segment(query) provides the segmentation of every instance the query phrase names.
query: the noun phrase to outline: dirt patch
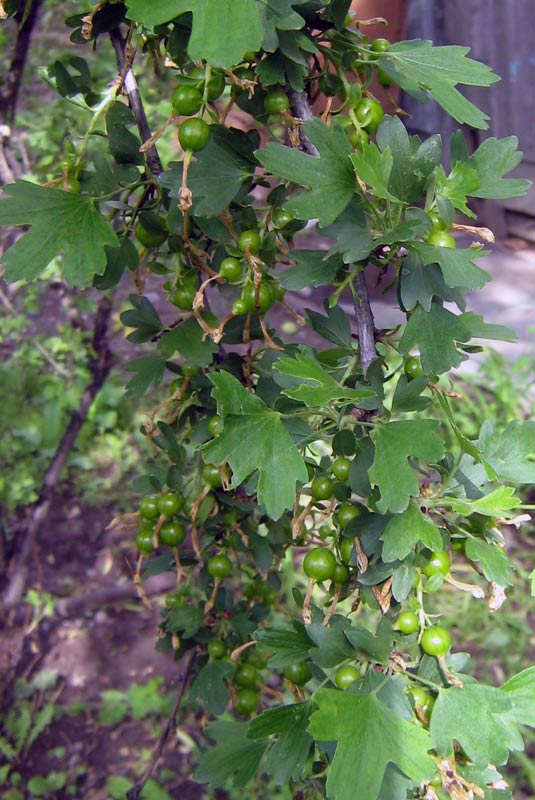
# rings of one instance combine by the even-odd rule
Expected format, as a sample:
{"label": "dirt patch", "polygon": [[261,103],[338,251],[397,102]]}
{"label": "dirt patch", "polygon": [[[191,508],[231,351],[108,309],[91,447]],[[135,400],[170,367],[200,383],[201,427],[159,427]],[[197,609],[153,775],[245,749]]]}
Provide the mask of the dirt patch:
{"label": "dirt patch", "polygon": [[[157,590],[168,588],[168,577],[152,578],[147,586],[152,596],[153,610],[146,609],[132,591],[131,576],[136,556],[128,535],[105,530],[114,513],[111,508],[83,507],[68,488],[56,500],[34,556],[30,585],[59,600],[56,614],[48,615],[43,607],[21,618],[18,612],[7,618],[0,633],[0,646],[4,675],[4,712],[24,704],[19,695],[14,703],[15,680],[30,685],[37,675],[55,676],[48,690],[37,692],[30,698],[37,714],[46,704],[56,704],[54,720],[28,749],[13,761],[13,769],[22,775],[22,786],[33,777],[65,772],[65,786],[48,795],[58,800],[75,797],[108,798],[107,778],[121,776],[133,782],[140,777],[167,719],[180,677],[180,665],[173,661],[172,655],[155,651],[162,596]],[[188,758],[192,745],[172,736],[158,770],[165,768],[165,790],[180,798],[199,797],[199,786],[188,781]],[[91,598],[103,597],[130,593],[128,597],[106,603],[92,603]],[[23,536],[23,520],[19,520],[19,536]],[[192,732],[197,727],[192,717]],[[60,612],[71,613],[63,619]]]}

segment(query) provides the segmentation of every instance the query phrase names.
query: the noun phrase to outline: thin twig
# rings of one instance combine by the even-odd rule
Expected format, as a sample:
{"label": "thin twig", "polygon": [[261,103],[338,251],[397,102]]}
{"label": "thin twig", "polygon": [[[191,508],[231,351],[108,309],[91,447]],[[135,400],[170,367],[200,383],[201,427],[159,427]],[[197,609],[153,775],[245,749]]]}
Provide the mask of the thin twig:
{"label": "thin twig", "polygon": [[365,376],[372,361],[376,358],[375,337],[375,330],[373,314],[370,305],[368,291],[363,272],[359,272],[355,278],[354,282],[354,286],[356,297],[354,295],[354,305],[361,367]]}
{"label": "thin twig", "polygon": [[[305,92],[298,92],[291,90],[289,93],[291,108],[293,116],[303,122],[309,121],[313,119],[313,114],[308,101],[308,98]],[[319,151],[304,132],[302,126],[299,126],[299,139],[302,150],[315,157],[320,157]]]}
{"label": "thin twig", "polygon": [[177,718],[181,703],[188,686],[191,673],[196,654],[195,649],[192,649],[187,657],[182,675],[180,676],[181,684],[179,688],[173,709],[152,756],[150,764],[142,777],[127,793],[127,800],[139,800],[143,788],[153,772],[171,733],[177,726]]}
{"label": "thin twig", "polygon": [[15,21],[18,25],[18,29],[11,63],[7,75],[0,88],[0,123],[13,124],[15,120],[16,110],[23,75],[31,40],[32,33],[37,20],[38,12],[44,0],[32,0],[28,8],[28,4],[22,4],[15,16]]}
{"label": "thin twig", "polygon": [[93,335],[88,365],[92,379],[83,394],[78,407],[73,413],[45,474],[39,498],[33,509],[22,548],[16,566],[5,591],[3,601],[6,607],[14,606],[21,600],[26,585],[29,563],[39,531],[47,519],[54,493],[62,471],[86,418],[93,401],[105,382],[111,368],[112,358],[108,340],[108,330],[112,309],[112,300],[105,295],[100,300],[94,320]]}
{"label": "thin twig", "polygon": [[[124,72],[124,86],[127,92],[131,109],[134,115],[142,142],[149,140],[152,136],[135,76],[131,67],[127,67],[126,60],[125,42],[119,28],[114,28],[110,33],[110,39],[115,50],[117,62],[121,76]],[[146,156],[148,166],[152,174],[156,177],[160,175],[163,169],[156,146],[152,145],[148,150]]]}

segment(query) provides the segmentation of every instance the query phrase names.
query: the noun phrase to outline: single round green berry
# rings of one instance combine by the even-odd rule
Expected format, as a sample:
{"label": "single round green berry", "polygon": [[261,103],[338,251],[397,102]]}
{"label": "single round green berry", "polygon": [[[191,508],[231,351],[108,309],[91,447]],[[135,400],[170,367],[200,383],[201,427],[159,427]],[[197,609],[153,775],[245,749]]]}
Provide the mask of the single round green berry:
{"label": "single round green berry", "polygon": [[404,366],[404,371],[408,378],[411,379],[424,375],[420,359],[415,356],[410,356],[405,359]]}
{"label": "single round green berry", "polygon": [[146,530],[140,530],[136,536],[135,541],[136,546],[139,551],[143,555],[148,555],[154,551],[153,536],[151,532]]}
{"label": "single round green berry", "polygon": [[207,566],[208,573],[213,577],[217,579],[223,579],[229,576],[232,572],[232,562],[225,554],[220,554],[210,558],[208,561]]}
{"label": "single round green berry", "polygon": [[310,550],[305,556],[303,563],[303,568],[305,573],[311,580],[322,581],[332,578],[336,568],[336,558],[330,550],[321,547]]}
{"label": "single round green berry", "polygon": [[234,683],[240,686],[250,688],[256,689],[260,676],[256,667],[249,663],[243,663],[238,668],[233,678]]}
{"label": "single round green berry", "polygon": [[337,586],[340,586],[348,581],[350,576],[350,571],[346,565],[347,564],[337,564],[334,572],[332,578],[333,583]]}
{"label": "single round green berry", "polygon": [[339,456],[332,462],[331,467],[331,473],[338,481],[342,482],[346,482],[348,478],[351,461],[343,456]]}
{"label": "single round green berry", "polygon": [[343,665],[336,670],[334,681],[336,686],[341,690],[345,690],[361,677],[359,670],[355,667],[351,665]]}
{"label": "single round green berry", "polygon": [[175,492],[167,492],[159,497],[157,503],[159,514],[166,517],[173,517],[182,509],[182,498]]}
{"label": "single round green berry", "polygon": [[317,501],[328,500],[334,495],[334,483],[326,476],[318,476],[312,481],[311,488],[311,494],[313,499]]}
{"label": "single round green berry", "polygon": [[197,117],[193,117],[186,120],[180,125],[178,137],[180,144],[185,151],[196,152],[200,151],[207,146],[211,135],[210,126],[203,120]]}
{"label": "single round green berry", "polygon": [[421,640],[421,645],[424,652],[431,656],[440,657],[446,654],[450,648],[452,643],[451,636],[447,630],[441,626],[431,626],[424,631]]}
{"label": "single round green berry", "polygon": [[238,245],[240,249],[244,253],[248,251],[253,254],[256,254],[260,250],[261,242],[260,236],[257,230],[251,229],[242,231],[242,232],[239,236]]}
{"label": "single round green berry", "polygon": [[169,521],[163,524],[159,532],[158,536],[161,543],[170,547],[176,547],[181,544],[182,544],[186,536],[186,532],[183,526],[178,523]]}
{"label": "single round green berry", "polygon": [[257,710],[259,703],[259,696],[255,690],[248,688],[243,688],[238,690],[235,694],[233,705],[233,708],[236,713],[245,716],[249,716]]}
{"label": "single round green berry", "polygon": [[224,423],[222,418],[217,415],[213,415],[208,421],[208,430],[212,437],[218,437],[222,432]]}
{"label": "single round green berry", "polygon": [[307,663],[305,662],[297,662],[283,669],[283,673],[284,677],[296,686],[302,686],[308,682],[312,678],[312,674]]}
{"label": "single round green berry", "polygon": [[447,551],[442,550],[430,553],[424,566],[422,572],[428,577],[432,577],[435,575],[439,574],[445,577],[449,574],[451,564],[451,560]]}
{"label": "single round green berry", "polygon": [[208,464],[203,467],[202,475],[205,482],[210,488],[220,488],[222,484],[221,476],[219,466]]}
{"label": "single round green berry", "polygon": [[419,620],[417,615],[411,611],[404,611],[399,614],[396,623],[397,628],[403,635],[409,635],[415,632],[419,629]]}
{"label": "single round green berry", "polygon": [[219,268],[219,274],[226,280],[231,283],[241,279],[243,271],[241,261],[232,257],[223,258]]}
{"label": "single round green berry", "polygon": [[171,98],[171,103],[175,114],[182,116],[189,116],[197,113],[200,109],[202,105],[202,95],[200,91],[194,87],[185,85],[176,87]]}
{"label": "single round green berry", "polygon": [[158,497],[155,495],[142,497],[138,507],[138,511],[141,516],[147,519],[156,519],[160,513],[158,507]]}
{"label": "single round green berry", "polygon": [[344,528],[353,520],[362,515],[362,507],[354,503],[346,502],[341,505],[337,510],[335,514],[335,519],[340,528]]}
{"label": "single round green berry", "polygon": [[226,648],[224,644],[221,640],[215,639],[208,642],[207,649],[208,653],[211,658],[215,660],[223,658],[226,653]]}
{"label": "single round green berry", "polygon": [[273,115],[281,114],[289,110],[290,104],[289,99],[284,92],[275,90],[268,93],[264,100],[264,107],[266,114]]}

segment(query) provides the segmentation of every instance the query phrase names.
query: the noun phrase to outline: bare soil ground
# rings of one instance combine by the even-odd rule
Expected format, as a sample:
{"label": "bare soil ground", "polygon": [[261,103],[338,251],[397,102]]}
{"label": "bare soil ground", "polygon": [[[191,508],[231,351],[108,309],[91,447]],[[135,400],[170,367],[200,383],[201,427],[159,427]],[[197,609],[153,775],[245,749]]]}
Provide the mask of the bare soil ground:
{"label": "bare soil ground", "polygon": [[[153,610],[146,609],[132,590],[131,578],[135,556],[133,547],[123,534],[105,531],[113,513],[111,508],[83,507],[67,486],[56,502],[35,553],[30,584],[60,599],[57,614],[44,617],[36,627],[32,618],[20,619],[18,612],[4,618],[0,632],[0,647],[4,711],[11,705],[14,678],[30,682],[41,670],[52,670],[58,675],[54,687],[47,695],[47,701],[55,700],[58,710],[55,720],[13,766],[27,780],[37,775],[45,776],[52,771],[66,771],[70,777],[64,790],[54,792],[53,797],[58,800],[73,796],[73,786],[78,790],[75,796],[98,800],[109,797],[105,787],[109,776],[123,776],[134,782],[146,765],[148,753],[153,750],[166,717],[161,713],[136,721],[129,713],[115,725],[103,724],[100,718],[103,708],[102,693],[111,689],[125,694],[133,684],[146,684],[158,677],[163,678],[160,694],[168,690],[172,701],[173,686],[180,674],[180,665],[174,662],[171,655],[154,651],[162,594],[152,594]],[[187,780],[188,766],[183,741],[173,736],[158,768],[167,767],[166,790],[174,797],[199,797],[199,787]],[[157,578],[146,584],[149,593],[165,587]],[[53,754],[57,748],[64,748],[60,759]],[[107,591],[110,602],[99,602]]]}

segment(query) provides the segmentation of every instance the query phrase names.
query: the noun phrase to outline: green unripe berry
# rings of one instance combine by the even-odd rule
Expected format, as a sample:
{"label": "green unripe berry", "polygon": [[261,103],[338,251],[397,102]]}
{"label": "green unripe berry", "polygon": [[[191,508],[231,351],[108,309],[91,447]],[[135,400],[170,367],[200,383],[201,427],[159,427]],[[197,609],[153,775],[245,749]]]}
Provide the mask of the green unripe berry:
{"label": "green unripe berry", "polygon": [[336,671],[334,680],[337,687],[342,690],[345,690],[361,677],[359,670],[355,667],[351,665],[343,665]]}

